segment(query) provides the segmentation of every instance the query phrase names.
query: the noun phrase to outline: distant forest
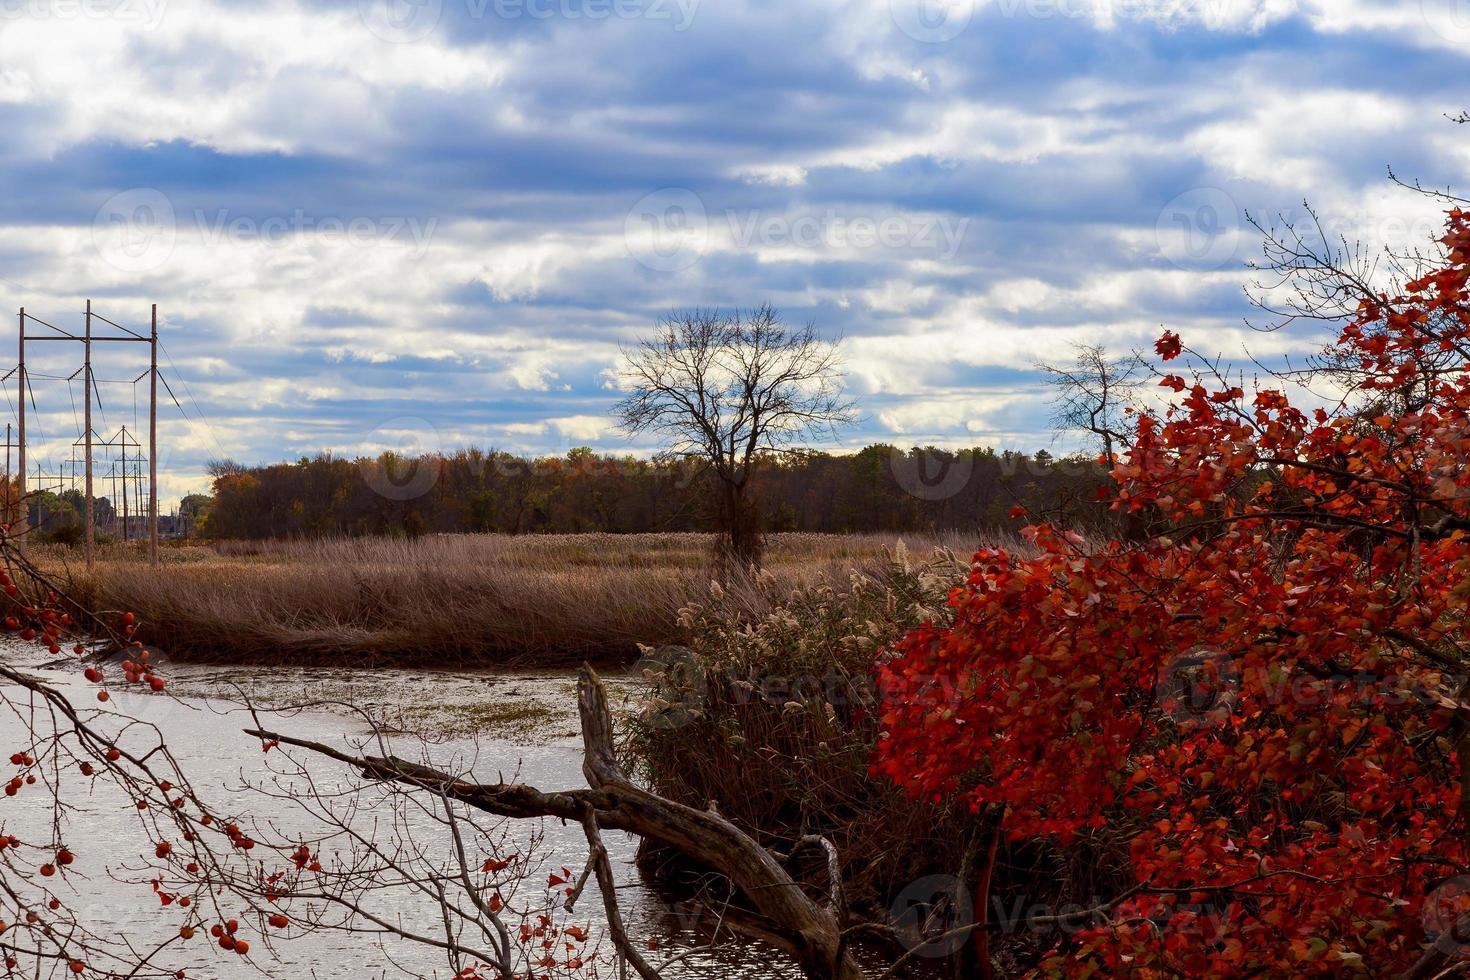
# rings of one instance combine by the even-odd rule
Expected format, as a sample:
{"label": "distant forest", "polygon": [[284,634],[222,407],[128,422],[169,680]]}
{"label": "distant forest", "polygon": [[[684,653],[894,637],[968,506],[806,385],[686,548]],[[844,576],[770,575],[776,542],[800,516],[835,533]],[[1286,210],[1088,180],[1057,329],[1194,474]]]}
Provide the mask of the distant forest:
{"label": "distant forest", "polygon": [[[603,455],[577,448],[563,457],[528,458],[476,450],[409,459],[396,456],[351,460],[322,455],[289,463],[248,467],[226,462],[213,464],[213,496],[186,498],[183,509],[194,535],[218,539],[432,534],[461,532],[538,533],[692,531],[714,528],[710,476],[695,463]],[[1094,499],[1107,476],[1091,459],[976,449],[965,450],[911,449],[876,444],[854,454],[790,453],[761,457],[751,486],[766,531],[855,532],[919,531],[1020,525],[1010,514],[1015,507],[1086,526],[1104,518]]]}

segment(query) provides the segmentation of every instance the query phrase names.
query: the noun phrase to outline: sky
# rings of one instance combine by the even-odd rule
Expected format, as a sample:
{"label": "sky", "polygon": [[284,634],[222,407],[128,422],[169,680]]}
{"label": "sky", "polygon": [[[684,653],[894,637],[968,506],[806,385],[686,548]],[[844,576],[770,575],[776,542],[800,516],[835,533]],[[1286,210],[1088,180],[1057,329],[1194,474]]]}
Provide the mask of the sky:
{"label": "sky", "polygon": [[[1440,206],[1390,183],[1388,173],[1454,188],[1470,162],[1470,131],[1446,119],[1470,105],[1470,4],[1455,0],[370,0],[0,0],[0,311],[79,331],[86,299],[111,322],[144,332],[156,302],[162,340],[161,487],[165,502],[208,486],[207,461],[272,462],[328,450],[345,456],[476,446],[539,454],[651,451],[613,425],[620,351],[671,309],[769,304],[837,341],[863,420],[826,447],[957,445],[1056,449],[1038,360],[1064,360],[1072,342],[1145,349],[1167,327],[1196,349],[1237,360],[1311,350],[1324,339],[1306,328],[1263,334],[1246,324],[1248,268],[1261,237],[1246,220],[1300,221],[1310,203],[1332,235],[1402,248],[1436,237]],[[32,344],[31,456],[54,474],[81,430],[78,345]],[[98,433],[146,425],[145,345],[98,344]],[[14,362],[12,341],[0,335],[0,372]],[[10,378],[4,408],[13,420],[18,391]]]}

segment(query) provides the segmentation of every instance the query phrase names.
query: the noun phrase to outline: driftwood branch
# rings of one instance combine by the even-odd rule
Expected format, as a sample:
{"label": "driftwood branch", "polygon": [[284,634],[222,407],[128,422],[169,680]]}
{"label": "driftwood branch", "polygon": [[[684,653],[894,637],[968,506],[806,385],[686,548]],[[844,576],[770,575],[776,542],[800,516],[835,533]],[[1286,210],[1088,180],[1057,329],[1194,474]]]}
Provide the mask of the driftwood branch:
{"label": "driftwood branch", "polygon": [[[595,860],[600,828],[626,831],[677,851],[687,858],[728,878],[761,917],[754,931],[789,954],[805,975],[814,980],[860,980],[864,975],[844,946],[842,924],[845,915],[835,852],[826,842],[808,841],[801,846],[819,846],[828,856],[829,904],[823,907],[811,899],[791,876],[779,858],[716,812],[695,809],[657,796],[629,781],[616,757],[611,714],[603,684],[590,667],[583,667],[579,673],[578,696],[584,751],[583,767],[589,788],[548,793],[521,783],[480,784],[399,758],[349,754],[328,745],[259,729],[247,734],[314,752],[355,767],[368,778],[416,786],[488,813],[511,818],[555,817],[575,822],[587,829]],[[605,895],[612,894],[611,874],[604,861],[592,864]],[[628,957],[643,977],[657,976],[650,966]],[[611,924],[616,906],[609,908]]]}
{"label": "driftwood branch", "polygon": [[793,858],[802,851],[808,849],[820,850],[824,856],[824,868],[828,881],[828,905],[840,919],[845,913],[846,905],[842,884],[840,856],[835,846],[827,838],[817,835],[809,835],[799,839],[789,852],[783,856],[779,855],[783,864],[790,864]]}
{"label": "driftwood branch", "polygon": [[606,849],[601,837],[595,813],[590,808],[584,812],[582,823],[590,851],[589,866],[594,868],[599,887],[603,897],[610,935],[621,956],[632,965],[643,980],[661,980],[660,975],[642,956],[628,937],[616,899],[616,884]]}

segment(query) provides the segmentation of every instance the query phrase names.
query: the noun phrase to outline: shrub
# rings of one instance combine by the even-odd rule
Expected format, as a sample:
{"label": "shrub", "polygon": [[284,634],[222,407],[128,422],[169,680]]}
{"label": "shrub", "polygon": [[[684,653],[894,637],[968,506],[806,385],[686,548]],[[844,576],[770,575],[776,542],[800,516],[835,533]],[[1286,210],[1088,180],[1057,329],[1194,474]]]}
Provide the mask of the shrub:
{"label": "shrub", "polygon": [[[892,679],[945,676],[962,694],[945,713],[894,701],[886,703],[878,765],[919,799],[957,793],[977,807],[1002,811],[1013,839],[1061,844],[1105,833],[1127,846],[1119,882],[1099,895],[1089,926],[1055,947],[1040,969],[1069,975],[1236,976],[1375,975],[1446,976],[1463,971],[1469,934],[1470,706],[1466,701],[1470,619],[1470,213],[1450,213],[1444,264],[1392,294],[1367,295],[1321,359],[1345,395],[1327,407],[1297,406],[1287,390],[1234,384],[1206,357],[1160,381],[1181,396],[1162,413],[1141,413],[1128,453],[1115,463],[1112,506],[1171,526],[1168,534],[1093,547],[1043,522],[1029,529],[1040,555],[982,551],[953,601],[954,621],[915,630],[882,669]],[[1186,353],[1179,336],[1166,332],[1155,348],[1165,362]]]}
{"label": "shrub", "polygon": [[684,647],[647,648],[640,666],[649,686],[627,723],[627,753],[657,793],[698,807],[709,805],[768,845],[779,847],[809,833],[828,836],[842,855],[849,902],[873,908],[932,864],[935,856],[963,849],[972,820],[947,804],[912,800],[894,786],[871,780],[868,767],[877,736],[873,666],[876,653],[922,622],[946,620],[946,597],[966,566],[941,547],[924,562],[912,563],[901,543],[870,571],[853,571],[845,584],[823,583],[791,589],[766,572],[722,586],[712,583],[705,597],[681,609],[678,622]]}

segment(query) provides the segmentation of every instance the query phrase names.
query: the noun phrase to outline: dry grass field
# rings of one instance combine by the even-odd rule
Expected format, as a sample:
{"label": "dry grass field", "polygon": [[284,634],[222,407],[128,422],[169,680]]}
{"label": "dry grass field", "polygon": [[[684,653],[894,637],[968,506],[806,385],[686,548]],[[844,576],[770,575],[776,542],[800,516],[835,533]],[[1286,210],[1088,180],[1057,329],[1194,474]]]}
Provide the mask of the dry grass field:
{"label": "dry grass field", "polygon": [[[37,560],[67,580],[79,598],[97,608],[134,611],[145,624],[140,638],[176,656],[223,660],[368,664],[374,662],[552,664],[582,659],[613,660],[635,657],[638,643],[659,644],[674,638],[676,612],[690,599],[707,591],[712,578],[710,537],[698,534],[592,535],[531,536],[455,535],[412,539],[347,539],[317,542],[235,542],[167,549],[161,567],[153,570],[139,552],[115,547],[101,551],[95,572],[86,574],[74,549],[35,549]],[[790,587],[847,579],[851,572],[879,567],[900,536],[784,534],[770,537],[764,572]],[[905,537],[910,551],[942,544],[964,555],[982,543],[976,536]],[[752,604],[766,603],[770,590],[748,590]]]}

